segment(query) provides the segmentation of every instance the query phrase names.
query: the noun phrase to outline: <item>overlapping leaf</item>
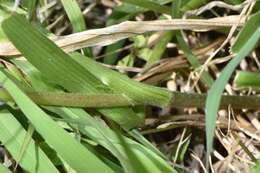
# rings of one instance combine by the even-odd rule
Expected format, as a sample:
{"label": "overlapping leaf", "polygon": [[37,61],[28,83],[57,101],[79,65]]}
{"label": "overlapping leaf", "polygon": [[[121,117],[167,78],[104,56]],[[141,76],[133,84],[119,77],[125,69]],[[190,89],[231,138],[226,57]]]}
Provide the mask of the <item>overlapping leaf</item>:
{"label": "overlapping leaf", "polygon": [[[207,147],[208,155],[212,150],[212,149],[216,119],[217,112],[220,104],[221,96],[225,86],[234,70],[243,58],[245,58],[250,52],[254,47],[257,42],[259,41],[260,35],[260,11],[252,16],[251,17],[243,29],[240,33],[236,42],[232,48],[233,51],[236,52],[236,56],[232,59],[224,69],[221,74],[219,78],[215,81],[208,93],[208,96],[206,102],[206,129],[207,143]],[[249,32],[249,36],[244,34],[248,34]]]}
{"label": "overlapping leaf", "polygon": [[[47,78],[49,82],[55,84],[59,85],[63,87],[67,90],[72,92],[91,93],[111,93],[112,91],[77,62],[72,59],[52,42],[35,28],[28,23],[24,17],[16,14],[15,14],[3,23],[3,28],[5,32],[8,37],[13,43],[23,54],[28,60],[32,64]],[[142,118],[138,117],[130,108],[113,108],[107,109],[103,108],[98,110],[106,116],[115,121],[127,129],[132,128],[142,122]]]}

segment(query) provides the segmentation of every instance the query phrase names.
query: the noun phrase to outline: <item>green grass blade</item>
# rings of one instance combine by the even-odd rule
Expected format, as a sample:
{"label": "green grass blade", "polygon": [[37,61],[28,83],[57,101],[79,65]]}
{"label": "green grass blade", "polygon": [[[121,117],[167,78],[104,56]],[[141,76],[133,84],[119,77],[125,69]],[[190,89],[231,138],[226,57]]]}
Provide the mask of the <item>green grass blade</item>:
{"label": "green grass blade", "polygon": [[255,72],[239,71],[238,71],[234,80],[234,86],[237,88],[252,88],[258,90],[260,90],[260,74]]}
{"label": "green grass blade", "polygon": [[[64,52],[60,49],[33,26],[29,24],[27,20],[21,15],[15,14],[3,22],[2,27],[5,33],[15,46],[19,49],[32,65],[34,65],[43,75],[47,77],[51,83],[55,83],[59,82],[60,85],[71,91],[84,92],[91,90],[95,90],[95,88],[92,84],[98,85],[97,81],[94,77],[90,75],[86,77],[87,71],[82,68],[75,62]],[[55,66],[59,64],[58,68]],[[68,76],[65,79],[64,76]],[[101,85],[101,81],[99,84]]]}
{"label": "green grass blade", "polygon": [[[200,68],[201,66],[201,65],[198,59],[191,51],[189,47],[183,38],[181,32],[179,31],[176,32],[176,36],[178,43],[178,44],[182,50],[183,50],[184,54],[191,65],[194,69]],[[201,77],[202,82],[207,86],[209,87],[213,84],[213,80],[209,73],[208,73],[205,71],[203,71]]]}
{"label": "green grass blade", "polygon": [[125,157],[121,151],[114,145],[115,141],[114,142],[113,137],[109,132],[108,134],[108,129],[102,125],[96,120],[93,118],[87,113],[81,109],[67,108],[63,108],[47,107],[48,110],[53,111],[57,113],[69,123],[70,120],[71,122],[72,127],[79,128],[79,131],[83,132],[81,133],[85,135],[86,135],[92,139],[94,141],[98,143],[110,151],[119,161],[126,172],[131,168],[131,165],[129,165],[129,159]]}
{"label": "green grass blade", "polygon": [[[71,92],[76,92],[97,94],[106,93],[112,93],[112,91],[98,79],[92,75],[89,71],[80,65],[68,55],[59,48],[33,26],[29,24],[27,20],[21,15],[14,14],[14,15],[7,19],[2,25],[5,32],[8,37],[20,52],[22,52],[29,62],[36,67],[49,82],[63,87],[67,90]],[[128,108],[112,108],[106,109],[104,108],[99,110],[102,114],[113,120],[125,128],[128,129],[135,127],[143,121],[143,118],[136,115],[132,109]],[[85,60],[89,58],[84,57]]]}
{"label": "green grass blade", "polygon": [[[26,136],[26,132],[20,123],[14,117],[10,112],[4,111],[2,110],[0,113],[0,140],[5,147],[16,161],[18,161],[20,152],[18,149],[22,147],[24,140]],[[23,156],[19,163],[20,166],[25,170],[29,172],[46,173],[46,172],[59,173],[59,172],[54,166],[45,154],[40,148],[34,141],[31,141],[28,145],[26,151]]]}
{"label": "green grass blade", "polygon": [[[184,53],[188,61],[194,69],[201,67],[201,65],[198,59],[192,52],[189,47],[189,46],[185,41],[182,35],[181,31],[176,31],[176,36],[178,45]],[[182,1],[181,0],[177,0],[178,1],[174,1],[176,2],[172,4],[172,17],[174,18],[178,18],[181,16],[181,12],[180,10],[182,5]],[[206,86],[210,87],[213,83],[213,81],[212,77],[208,73],[204,71],[201,76],[202,81]]]}
{"label": "green grass blade", "polygon": [[192,10],[201,6],[204,4],[205,4],[209,1],[207,0],[191,0],[187,2],[181,9],[181,11],[185,11]]}
{"label": "green grass blade", "polygon": [[[132,1],[134,3],[128,3],[124,1],[122,4],[114,8],[115,12],[114,12],[111,14],[119,12],[127,14],[130,14],[131,16],[135,15],[139,13],[146,12],[148,10],[154,10],[150,8],[149,7],[150,4],[147,5],[147,2],[141,2],[143,4],[141,4],[139,3],[141,1],[139,0],[139,2],[134,2]],[[162,6],[166,4],[171,2],[173,0],[149,0],[148,3],[152,2],[153,3],[158,4]],[[144,4],[145,4],[145,8],[144,5],[141,5]],[[156,8],[158,8],[157,6]],[[170,10],[169,8],[168,10]]]}
{"label": "green grass blade", "polygon": [[4,87],[9,93],[13,98],[19,107],[29,120],[35,128],[38,133],[45,139],[46,143],[50,145],[73,169],[79,172],[103,172],[105,171],[109,173],[113,173],[113,171],[106,165],[95,155],[89,151],[74,138],[70,135],[64,130],[60,127],[43,111],[25,95],[21,89],[17,86],[15,84],[12,80],[11,81],[2,70],[0,73],[0,80]]}
{"label": "green grass blade", "polygon": [[18,156],[18,160],[17,158],[15,168],[15,170],[22,159],[32,139],[32,136],[34,131],[34,127],[30,124],[29,124],[24,140],[19,152]]}
{"label": "green grass blade", "polygon": [[[92,117],[82,109],[53,107],[44,107],[48,110],[54,112],[62,117],[64,121],[70,124],[76,129],[78,129],[83,134],[89,137],[94,141],[98,143],[110,151],[121,163],[125,169],[125,170],[129,170],[129,166],[132,165],[126,160],[130,160],[125,153],[120,142],[112,130],[109,129]],[[160,170],[167,170],[167,172],[173,172],[173,170],[168,166],[164,160],[156,155],[160,155],[162,158],[166,158],[156,149],[154,149],[154,146],[145,139],[140,134],[135,131],[130,131],[134,133],[135,138],[137,138],[148,147],[145,147],[135,142],[128,138],[126,138],[129,144],[131,144],[131,149],[133,149],[135,153],[139,153],[137,157],[142,161],[146,168],[149,168],[150,172],[157,172]],[[31,73],[30,74],[31,70],[35,71],[36,69],[30,68],[30,72],[25,73],[30,77],[29,80],[34,78],[29,76],[34,75],[35,75],[35,72]],[[151,161],[156,160],[157,167],[150,166]],[[32,80],[31,82],[34,87],[39,83],[36,80]],[[147,151],[150,155],[150,157],[147,156]],[[41,89],[45,89],[48,87],[44,87]],[[40,87],[42,86],[41,83]]]}
{"label": "green grass blade", "polygon": [[258,161],[252,172],[253,173],[259,173],[260,171],[260,161]]}
{"label": "green grass blade", "polygon": [[232,52],[237,53],[244,47],[244,43],[248,41],[248,38],[251,38],[257,29],[258,28],[259,30],[260,22],[260,12],[259,12],[255,14],[249,19],[251,20],[248,20],[246,25],[244,29],[240,32],[238,37],[234,44],[233,46],[232,44],[231,50]]}
{"label": "green grass blade", "polygon": [[160,88],[151,86],[137,82],[131,79],[124,75],[114,71],[106,68],[94,61],[90,59],[85,58],[84,56],[78,53],[74,53],[70,56],[85,68],[89,70],[91,73],[93,75],[100,80],[105,84],[115,91],[116,91],[123,94],[134,101],[138,103],[139,102],[143,102],[141,103],[147,102],[147,104],[149,104],[157,106],[167,106],[169,103],[172,96],[171,92],[167,90]]}
{"label": "green grass blade", "polygon": [[29,81],[31,81],[31,87],[36,89],[37,87],[37,91],[52,91],[57,92],[61,89],[56,85],[53,85],[55,84],[49,82],[47,78],[42,75],[35,67],[26,60],[22,60],[15,59],[11,60],[15,65],[20,70],[26,75],[23,79],[29,80],[27,81],[23,81],[26,83]]}
{"label": "green grass blade", "polygon": [[80,32],[86,30],[86,26],[84,18],[78,4],[76,0],[61,0],[63,6],[70,21],[72,25],[74,33],[75,32]]}
{"label": "green grass blade", "polygon": [[[5,2],[1,2],[0,5],[0,25],[3,22],[5,18],[7,18],[10,14],[11,13],[9,7],[10,9],[13,4],[7,1],[3,1]],[[8,40],[1,26],[0,28],[0,42],[3,42]]]}
{"label": "green grass blade", "polygon": [[130,135],[136,140],[147,148],[155,153],[159,156],[166,160],[167,160],[167,157],[160,151],[155,147],[157,146],[155,146],[146,139],[138,130],[134,129],[135,130],[128,131],[129,136]]}
{"label": "green grass blade", "polygon": [[[73,29],[74,32],[78,32],[85,31],[87,29],[83,14],[82,13],[80,8],[76,0],[61,0],[62,3],[68,17],[72,25]],[[84,49],[83,49],[86,56],[91,57],[93,56],[91,52],[90,48],[86,48]]]}
{"label": "green grass blade", "polygon": [[119,54],[118,52],[114,52],[116,51],[123,47],[123,46],[125,42],[125,40],[122,40],[118,42],[111,45],[107,46],[105,50],[105,54],[109,54],[106,56],[105,57],[103,62],[107,64],[115,64],[116,60],[117,61]]}
{"label": "green grass blade", "polygon": [[[242,59],[246,57],[254,47],[257,42],[259,41],[260,35],[260,21],[259,19],[257,24],[251,21],[255,21],[260,18],[260,12],[258,12],[258,13],[252,16],[247,23],[239,35],[237,41],[239,43],[235,43],[233,50],[235,49],[236,51],[236,44],[241,43],[237,46],[240,48],[237,53],[237,54],[228,64],[224,69],[221,74],[219,78],[215,81],[208,93],[208,96],[206,100],[206,129],[207,147],[207,151],[209,155],[212,150],[213,140],[216,121],[216,117],[220,102],[222,93],[224,90],[224,88],[230,77],[233,72]],[[253,32],[244,42],[239,41],[244,39],[243,37],[245,32],[248,33],[248,29]],[[252,30],[252,27],[256,28],[254,29],[256,30]]]}
{"label": "green grass blade", "polygon": [[148,60],[145,66],[148,67],[150,66],[157,61],[160,60],[167,47],[166,47],[167,45],[171,40],[173,36],[173,32],[171,31],[167,31],[163,33],[160,38],[159,42],[155,45],[149,58],[148,59]]}
{"label": "green grass blade", "polygon": [[155,2],[148,0],[124,0],[124,2],[138,6],[151,10],[155,11],[156,12],[168,14],[170,14],[171,10],[169,7],[161,5]]}
{"label": "green grass blade", "polygon": [[[66,121],[76,128],[77,127],[79,128],[80,132],[110,151],[115,157],[117,157],[125,169],[128,169],[129,165],[128,160],[129,158],[125,151],[116,134],[110,129],[104,126],[103,124],[92,117],[87,113],[81,109],[71,108],[65,108],[47,107],[47,109],[56,113],[62,117]],[[176,173],[176,171],[168,165],[168,163],[155,153],[150,150],[142,145],[128,138],[125,138],[128,145],[138,158],[145,168],[151,172],[156,173]]]}
{"label": "green grass blade", "polygon": [[29,21],[36,21],[37,19],[37,5],[39,1],[40,0],[28,0],[27,4],[28,2],[28,13]]}
{"label": "green grass blade", "polygon": [[[108,26],[114,24],[118,23],[123,22],[132,18],[139,13],[145,12],[149,10],[150,9],[143,8],[139,6],[134,5],[129,3],[125,3],[123,2],[122,4],[113,8],[113,12],[112,13],[108,18],[107,22],[106,22]],[[161,5],[163,5],[172,1],[173,0],[150,0],[153,2],[157,3]]]}
{"label": "green grass blade", "polygon": [[0,172],[3,173],[13,173],[11,171],[7,169],[4,165],[0,164]]}
{"label": "green grass blade", "polygon": [[132,147],[128,144],[126,140],[120,133],[119,129],[115,129],[114,127],[115,135],[116,133],[117,138],[122,146],[123,150],[127,156],[129,161],[129,169],[125,172],[128,173],[140,173],[138,172],[146,173],[150,173],[150,172],[140,161],[138,157],[134,152],[132,149]]}

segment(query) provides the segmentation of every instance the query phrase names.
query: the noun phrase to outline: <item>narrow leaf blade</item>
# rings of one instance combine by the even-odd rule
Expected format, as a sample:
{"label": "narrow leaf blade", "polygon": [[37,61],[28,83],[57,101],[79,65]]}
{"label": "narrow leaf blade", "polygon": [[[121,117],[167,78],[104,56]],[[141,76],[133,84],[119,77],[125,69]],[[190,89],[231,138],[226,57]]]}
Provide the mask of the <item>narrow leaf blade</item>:
{"label": "narrow leaf blade", "polygon": [[[216,122],[216,117],[218,109],[220,104],[221,96],[225,86],[229,79],[232,73],[243,58],[245,58],[250,52],[258,41],[260,36],[260,26],[253,31],[253,32],[247,40],[240,45],[237,54],[228,64],[224,69],[220,76],[214,83],[208,93],[208,95],[206,101],[206,132],[207,144],[207,148],[208,156],[212,150],[213,143],[214,133]],[[249,29],[251,32],[252,25],[256,24],[250,21],[254,21],[257,20],[255,19],[260,17],[260,12],[257,13],[257,14],[251,17],[241,32],[241,33],[245,32]],[[240,42],[240,38],[236,41]]]}
{"label": "narrow leaf blade", "polygon": [[103,172],[105,171],[109,173],[113,173],[113,171],[106,165],[95,155],[89,151],[75,139],[71,136],[64,130],[60,127],[43,111],[25,95],[21,89],[11,80],[7,76],[2,70],[0,73],[0,80],[4,87],[9,93],[13,98],[19,107],[26,116],[30,121],[35,128],[38,133],[42,135],[42,136],[51,147],[56,150],[59,155],[75,170],[79,172]]}

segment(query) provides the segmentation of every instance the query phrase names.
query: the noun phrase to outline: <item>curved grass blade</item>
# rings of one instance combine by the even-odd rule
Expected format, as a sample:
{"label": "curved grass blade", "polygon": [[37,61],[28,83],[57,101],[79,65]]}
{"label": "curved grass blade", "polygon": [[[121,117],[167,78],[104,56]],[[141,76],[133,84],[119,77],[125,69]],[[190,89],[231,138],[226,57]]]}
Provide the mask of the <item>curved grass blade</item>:
{"label": "curved grass blade", "polygon": [[[232,52],[237,53],[241,50],[245,43],[249,41],[248,38],[252,38],[255,33],[258,28],[259,30],[260,22],[260,12],[257,12],[257,13],[250,17],[250,18],[247,22],[244,28],[240,33],[237,39],[234,44],[233,46],[232,44],[231,50]],[[259,40],[259,37],[258,38]]]}
{"label": "curved grass blade", "polygon": [[[260,19],[259,21],[260,16],[260,12],[258,12],[258,13],[252,16],[251,17],[239,35],[237,41],[234,45],[232,49],[232,50],[237,51],[237,53],[235,57],[229,62],[222,72],[220,76],[214,83],[208,93],[208,95],[206,101],[206,131],[207,145],[207,149],[208,155],[211,153],[213,145],[214,132],[216,123],[216,117],[218,109],[220,104],[221,96],[225,86],[229,79],[231,75],[241,60],[245,58],[255,46],[258,41],[259,41],[260,35]],[[248,33],[249,31],[252,32],[248,38],[248,35],[246,40],[244,39],[245,33]],[[245,41],[240,41],[243,40]]]}
{"label": "curved grass blade", "polygon": [[[47,78],[49,82],[63,87],[67,90],[71,92],[76,92],[97,94],[106,93],[112,93],[113,91],[105,85],[99,80],[95,77],[86,69],[79,64],[68,55],[64,52],[40,32],[34,26],[30,25],[26,19],[21,15],[13,14],[10,18],[6,19],[2,26],[6,34],[16,47],[18,49],[19,49],[32,65],[33,65],[41,72],[43,76]],[[113,120],[119,124],[126,129],[129,129],[135,127],[143,121],[143,117],[136,115],[133,110],[129,108],[124,108],[116,107],[114,108],[106,108],[98,109],[102,114]],[[83,57],[87,59],[89,58]]]}
{"label": "curved grass blade", "polygon": [[[58,107],[51,107],[47,106],[49,107],[45,107],[48,111],[54,112],[62,117],[65,122],[69,123],[73,127],[78,130],[83,134],[89,137],[94,141],[98,143],[104,147],[112,153],[120,162],[126,171],[126,173],[132,165],[126,160],[130,160],[125,153],[122,146],[116,137],[113,131],[106,127],[101,123],[95,119],[91,117],[88,113],[81,109]],[[156,154],[160,156],[166,160],[166,156],[164,156],[148,141],[139,133],[135,130],[133,130],[128,132],[146,146],[141,145],[128,138],[124,137],[127,141],[131,150],[135,150],[133,152],[138,154],[136,155],[145,167],[151,172],[158,172],[160,170],[166,170],[171,173],[175,171],[169,167],[163,159],[159,158]],[[39,72],[34,68],[30,68],[32,71],[25,73],[29,76],[30,82],[39,90],[47,91],[45,89],[51,87],[41,87],[45,84],[36,85],[40,82],[33,79],[35,75],[35,71]],[[156,163],[157,167],[150,166],[150,162],[154,160]],[[147,157],[146,152],[150,153],[150,157]]]}
{"label": "curved grass blade", "polygon": [[[65,121],[69,123],[76,128],[78,127],[81,133],[87,136],[111,152],[114,156],[118,158],[121,164],[123,165],[124,169],[130,169],[127,167],[135,165],[130,165],[127,161],[129,158],[124,149],[120,141],[114,131],[104,126],[103,124],[92,117],[87,113],[81,109],[71,108],[65,108],[47,107],[47,109],[56,113],[62,117]],[[136,142],[129,138],[124,137],[126,142],[128,146],[136,156],[145,168],[151,172],[156,173],[176,173],[176,171],[164,160],[154,152],[146,147]]]}
{"label": "curved grass blade", "polygon": [[[73,29],[74,32],[78,32],[85,31],[87,29],[83,14],[82,13],[80,8],[76,0],[61,0],[62,3],[68,17],[72,25]],[[83,49],[86,56],[91,57],[93,56],[90,48],[87,48]]]}
{"label": "curved grass blade", "polygon": [[12,81],[6,73],[2,70],[0,73],[0,81],[3,85],[3,86],[9,93],[13,98],[19,107],[35,128],[38,133],[45,139],[46,143],[50,145],[73,169],[80,173],[94,172],[104,172],[113,173],[113,171],[106,165],[95,155],[92,153],[64,130],[60,127],[43,111],[25,95],[21,89]]}
{"label": "curved grass blade", "polygon": [[[118,159],[125,169],[125,170],[129,170],[129,166],[131,165],[127,160],[129,159],[127,155],[124,151],[122,146],[113,131],[106,127],[101,123],[92,117],[82,109],[58,107],[44,107],[47,109],[61,116],[65,122],[69,123],[73,127],[78,130],[83,134],[89,137],[94,141],[98,143],[111,152]],[[131,149],[137,156],[142,163],[150,172],[171,173],[176,172],[161,158],[166,158],[160,155],[162,157],[158,157],[158,152],[151,148],[151,144],[143,139],[140,140],[145,142],[149,147],[145,147],[130,139],[126,138],[127,142],[130,146]],[[34,86],[39,90],[43,89],[45,91],[47,87],[40,88],[44,85],[35,86],[40,82],[36,80],[31,80],[35,76],[35,72],[27,72],[26,74],[28,75],[30,80]],[[135,136],[136,138],[140,138],[141,134]],[[34,71],[38,71],[34,68],[29,68]]]}
{"label": "curved grass blade", "polygon": [[157,146],[155,146],[146,139],[138,130],[134,129],[130,131],[128,131],[129,136],[130,135],[136,140],[147,148],[152,151],[165,160],[167,160],[167,157],[160,151],[155,147]]}
{"label": "curved grass blade", "polygon": [[[33,140],[27,145],[27,148],[23,155],[22,159],[19,161],[19,160],[20,158],[20,153],[19,148],[21,148],[23,144],[24,140],[26,136],[26,132],[25,130],[19,122],[14,117],[14,115],[9,112],[5,111],[1,111],[0,114],[0,140],[5,147],[16,161],[18,161],[20,166],[25,170],[29,172],[46,173],[46,172],[59,173],[59,172],[40,148]],[[0,172],[2,173],[3,172],[0,168]]]}
{"label": "curved grass blade", "polygon": [[129,168],[131,168],[127,170],[126,173],[140,173],[138,172],[146,173],[150,173],[150,172],[142,163],[138,157],[134,152],[131,146],[127,143],[125,138],[121,135],[119,129],[116,129],[116,127],[113,127],[114,130],[117,138],[119,141],[123,149],[123,150],[127,156],[129,161]]}
{"label": "curved grass blade", "polygon": [[78,53],[73,53],[72,52],[71,57],[80,64],[86,69],[93,75],[116,92],[116,91],[123,94],[132,100],[138,103],[139,102],[150,104],[155,106],[159,106],[163,107],[168,106],[172,97],[172,93],[168,90],[143,84],[133,80],[122,74],[106,68],[94,61],[85,57],[82,55]]}

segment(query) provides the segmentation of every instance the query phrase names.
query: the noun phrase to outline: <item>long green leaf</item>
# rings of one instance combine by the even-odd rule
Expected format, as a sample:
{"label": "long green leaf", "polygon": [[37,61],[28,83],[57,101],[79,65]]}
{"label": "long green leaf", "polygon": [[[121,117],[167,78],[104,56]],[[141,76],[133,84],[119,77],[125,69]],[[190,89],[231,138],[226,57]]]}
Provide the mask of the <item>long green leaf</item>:
{"label": "long green leaf", "polygon": [[124,0],[124,2],[132,4],[138,6],[151,10],[155,10],[153,11],[163,13],[170,14],[171,9],[169,7],[161,5],[155,2],[148,0]]}
{"label": "long green leaf", "polygon": [[29,172],[45,173],[48,172],[58,173],[59,172],[50,161],[43,151],[40,148],[34,141],[31,141],[27,146],[27,148],[20,160],[20,153],[19,149],[22,147],[24,140],[26,136],[26,132],[25,130],[19,122],[14,117],[14,115],[9,112],[5,111],[1,111],[0,114],[0,140],[5,147],[16,161],[19,161],[19,165],[25,170]]}
{"label": "long green leaf", "polygon": [[[81,109],[71,108],[65,108],[47,107],[49,111],[53,111],[63,117],[65,121],[70,122],[75,128],[78,127],[81,132],[85,135],[89,137],[94,141],[98,143],[110,151],[114,155],[118,158],[120,162],[126,170],[129,166],[126,164],[130,164],[126,161],[129,159],[120,141],[115,133],[110,129],[106,127],[100,122],[93,118],[87,113]],[[162,158],[150,150],[134,141],[128,138],[125,138],[127,144],[130,148],[135,154],[138,159],[147,170],[154,173],[175,173],[176,171],[169,166]]]}
{"label": "long green leaf", "polygon": [[61,0],[63,6],[69,19],[72,24],[72,25],[74,32],[80,32],[86,30],[86,26],[84,18],[78,4],[76,0]]}
{"label": "long green leaf", "polygon": [[43,111],[25,95],[21,89],[10,79],[8,78],[6,73],[2,70],[0,73],[0,80],[3,85],[16,102],[19,107],[26,116],[30,121],[35,128],[38,133],[45,139],[46,143],[50,145],[72,168],[80,173],[87,172],[104,172],[113,173],[113,171],[106,165],[95,155],[89,151],[75,139],[59,126]]}
{"label": "long green leaf", "polygon": [[[237,39],[234,44],[233,46],[232,44],[231,50],[232,52],[237,53],[243,48],[246,41],[247,43],[249,39],[247,38],[252,38],[255,33],[258,28],[259,30],[260,22],[260,12],[259,12],[255,14],[254,14],[247,23],[243,30],[240,33]],[[259,37],[258,38],[259,40]]]}
{"label": "long green leaf", "polygon": [[[191,65],[194,69],[201,67],[201,65],[197,57],[194,55],[185,41],[180,31],[178,31],[176,32],[176,36],[178,43],[178,44],[182,50],[183,50],[184,54]],[[203,71],[201,77],[201,81],[202,79],[203,83],[209,87],[213,84],[213,80],[209,73],[208,73],[205,71]]]}
{"label": "long green leaf", "polygon": [[11,171],[7,169],[4,165],[0,164],[0,172],[3,173],[11,173]]}
{"label": "long green leaf", "polygon": [[91,74],[93,75],[116,92],[122,93],[129,98],[138,103],[139,102],[147,102],[147,104],[150,104],[156,106],[167,106],[170,102],[172,95],[168,90],[156,87],[151,86],[137,82],[131,79],[124,75],[114,71],[106,68],[94,61],[90,59],[88,59],[82,55],[78,53],[73,53],[72,52],[71,57],[80,64],[86,69],[88,69]]}
{"label": "long green leaf", "polygon": [[[107,149],[119,160],[123,167],[126,173],[133,166],[129,160],[129,158],[125,152],[117,137],[111,130],[104,126],[99,122],[86,113],[85,111],[81,109],[58,107],[49,107],[44,107],[48,110],[54,112],[64,118],[64,121],[72,125],[75,129],[79,129],[81,133],[89,137],[94,141],[98,143]],[[165,162],[160,158],[157,159],[156,153],[160,153],[154,149],[150,149],[152,144],[144,139],[140,139],[144,142],[149,146],[150,152],[153,156],[150,158],[146,156],[146,149],[141,145],[135,142],[128,138],[127,139],[128,143],[130,144],[131,150],[134,150],[134,152],[141,151],[142,154],[138,154],[138,160],[142,160],[142,164],[151,171],[158,171],[157,169],[164,169],[164,166]],[[21,65],[28,64],[22,70],[24,71],[30,81],[35,90],[45,91],[52,90],[51,86],[43,86],[48,84],[43,83],[39,77],[40,75],[36,73],[40,73],[38,70],[32,67],[27,67],[31,64],[23,62],[25,63],[19,63],[19,68]],[[162,165],[155,169],[155,168],[149,165],[151,158],[152,158]],[[138,138],[141,138],[139,134],[136,131],[134,136],[138,136]],[[162,155],[161,153],[158,155]],[[154,151],[155,153],[151,152]],[[117,143],[117,145],[114,144]]]}
{"label": "long green leaf", "polygon": [[[62,3],[68,17],[72,25],[73,29],[74,32],[78,32],[85,31],[87,29],[83,14],[82,13],[80,8],[76,0],[61,0]],[[91,57],[93,56],[90,48],[85,48],[84,51],[86,56]]]}
{"label": "long green leaf", "polygon": [[28,11],[29,21],[36,21],[37,19],[37,5],[39,0],[28,0],[27,4],[28,2]]}
{"label": "long green leaf", "polygon": [[[217,112],[219,107],[222,93],[224,90],[224,88],[230,77],[233,72],[242,59],[246,57],[254,47],[255,45],[258,41],[260,37],[260,19],[259,21],[260,16],[260,12],[258,12],[258,13],[252,16],[246,24],[245,26],[239,35],[237,41],[234,46],[232,50],[237,50],[235,49],[239,47],[237,54],[228,64],[224,69],[221,74],[219,78],[215,81],[208,93],[208,96],[206,100],[206,130],[207,144],[207,148],[208,156],[212,150],[212,149],[216,119]],[[246,40],[244,38],[244,33],[248,33],[248,31],[252,32],[249,38],[248,36]],[[244,42],[240,41],[244,39]]]}
{"label": "long green leaf", "polygon": [[127,156],[129,161],[129,169],[125,172],[128,173],[140,173],[138,172],[146,173],[150,173],[150,172],[142,163],[139,158],[134,152],[134,151],[131,146],[131,145],[128,144],[125,138],[121,135],[119,130],[118,128],[114,126],[114,129],[116,136],[118,139],[123,148],[123,150]]}
{"label": "long green leaf", "polygon": [[[129,170],[129,167],[134,166],[129,161],[129,157],[128,157],[114,132],[95,119],[91,117],[88,113],[81,109],[58,107],[44,107],[48,110],[54,112],[62,117],[64,121],[72,125],[75,129],[79,129],[81,133],[89,137],[94,141],[98,143],[110,151],[120,162],[123,166],[126,172]],[[157,151],[150,145],[153,145],[144,139],[141,140],[145,145],[150,147],[145,147],[130,139],[126,137],[127,143],[131,146],[129,146],[131,150],[135,153],[137,157],[145,167],[147,169],[151,172],[170,172],[168,173],[176,172],[162,159],[166,156],[161,156],[162,154]],[[34,80],[30,80],[34,78],[36,73],[41,73],[37,69],[30,67],[30,71],[26,71],[26,75],[29,76],[28,78],[36,90],[47,91],[45,90],[52,86],[47,87],[42,84],[38,85],[40,81]],[[140,139],[140,134],[133,132],[135,137]],[[162,158],[157,156],[160,155]]]}
{"label": "long green leaf", "polygon": [[16,167],[17,169],[17,167],[24,155],[27,150],[28,147],[32,139],[32,136],[34,131],[34,127],[30,124],[29,123],[28,127],[24,140],[19,152],[18,157],[16,161],[15,169]]}
{"label": "long green leaf", "polygon": [[[105,85],[99,80],[95,77],[86,69],[80,65],[74,60],[59,48],[33,26],[29,24],[27,20],[21,15],[15,14],[3,22],[2,26],[5,32],[8,37],[16,47],[28,60],[32,64],[36,67],[49,82],[63,87],[67,90],[72,92],[91,93],[111,93],[112,91]],[[102,114],[113,120],[125,128],[128,129],[132,128],[136,126],[141,122],[142,122],[143,118],[136,115],[132,109],[128,108],[101,108],[103,109],[98,109]]]}

